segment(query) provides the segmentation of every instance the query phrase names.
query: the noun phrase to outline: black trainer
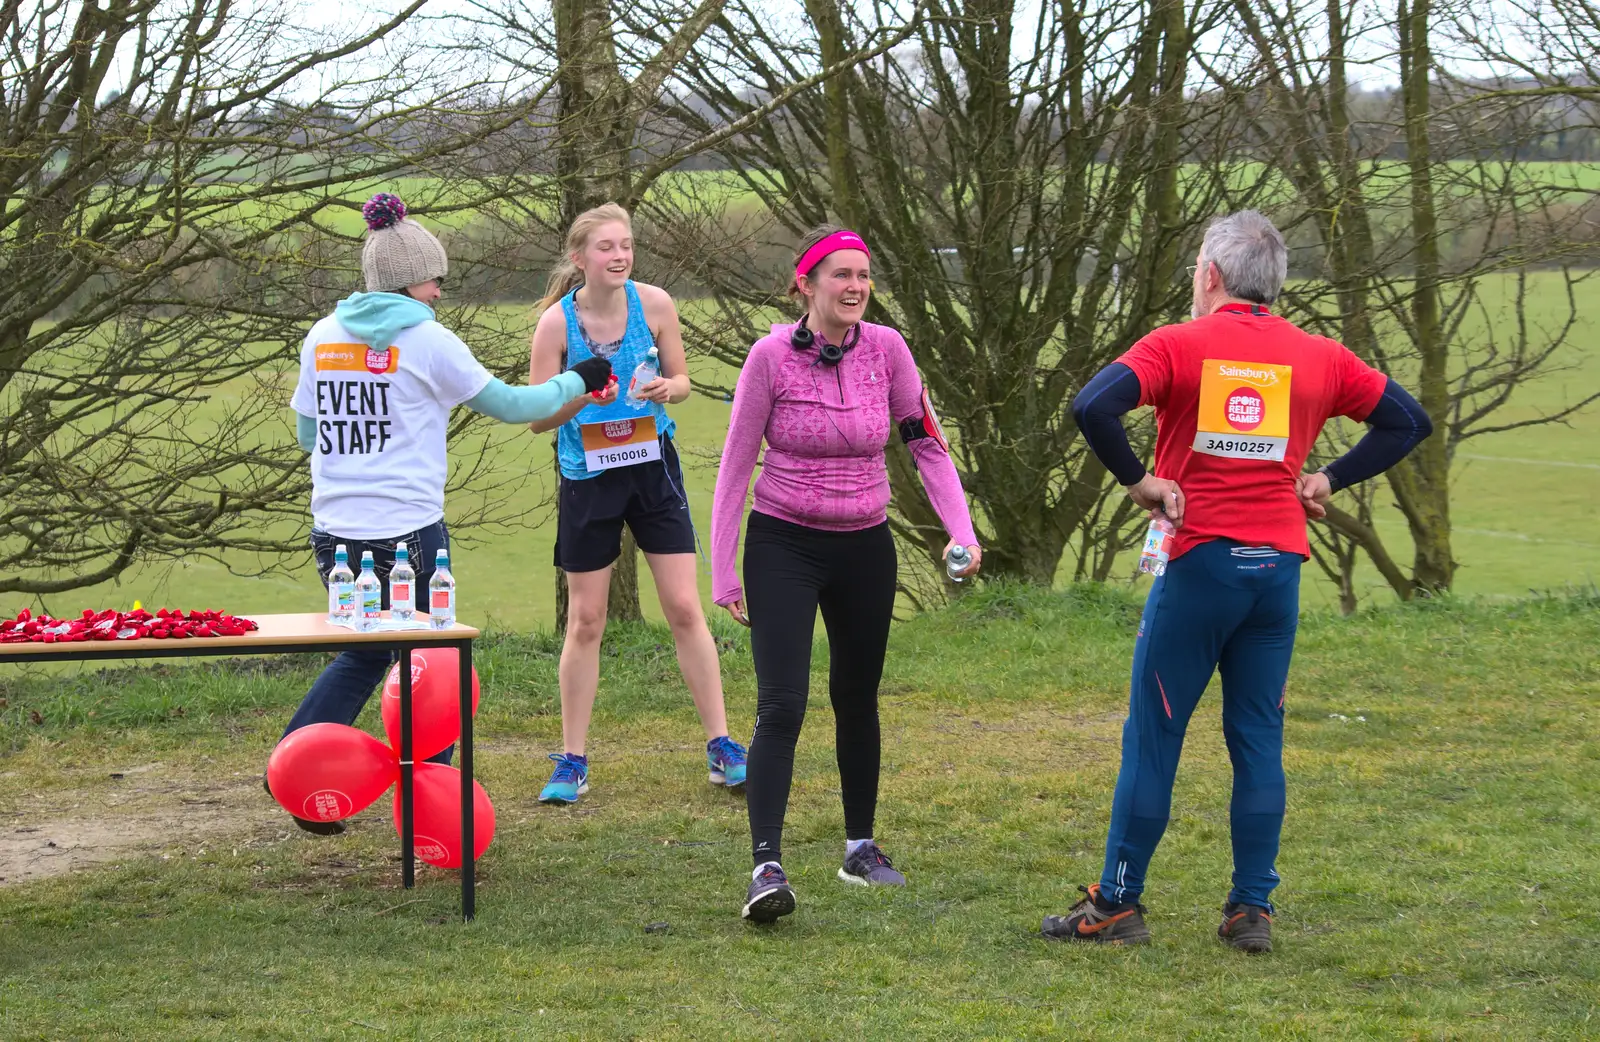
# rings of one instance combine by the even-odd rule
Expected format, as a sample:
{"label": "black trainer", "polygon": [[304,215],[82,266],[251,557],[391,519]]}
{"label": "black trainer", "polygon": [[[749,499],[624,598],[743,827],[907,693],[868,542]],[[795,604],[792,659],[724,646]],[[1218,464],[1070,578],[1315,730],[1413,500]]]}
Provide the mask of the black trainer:
{"label": "black trainer", "polygon": [[1100,885],[1096,883],[1079,889],[1085,896],[1073,906],[1065,916],[1046,916],[1040,931],[1046,939],[1125,945],[1148,943],[1152,937],[1143,917],[1144,907],[1136,902],[1114,903],[1101,898]]}
{"label": "black trainer", "polygon": [[[342,821],[318,821],[292,816],[293,821],[302,830],[316,835],[329,836],[342,834],[347,830]],[[270,797],[272,794],[267,778],[263,775],[263,788]]]}
{"label": "black trainer", "polygon": [[781,867],[775,863],[766,863],[756,874],[749,887],[747,901],[742,910],[742,917],[755,923],[770,923],[783,916],[792,913],[796,906],[796,896]]}
{"label": "black trainer", "polygon": [[1272,916],[1266,907],[1231,902],[1224,905],[1222,921],[1218,929],[1218,936],[1223,942],[1236,949],[1251,954],[1263,954],[1272,952]]}

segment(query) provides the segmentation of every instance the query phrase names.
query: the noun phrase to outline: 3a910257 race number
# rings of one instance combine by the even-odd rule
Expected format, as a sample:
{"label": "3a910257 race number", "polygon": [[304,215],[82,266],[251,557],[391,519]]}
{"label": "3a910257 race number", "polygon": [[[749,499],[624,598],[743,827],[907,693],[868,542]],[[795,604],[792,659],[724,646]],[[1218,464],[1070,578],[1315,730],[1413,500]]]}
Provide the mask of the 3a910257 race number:
{"label": "3a910257 race number", "polygon": [[1285,457],[1289,435],[1292,369],[1289,365],[1207,359],[1203,362],[1196,435],[1192,450],[1209,455],[1237,459],[1282,461]]}

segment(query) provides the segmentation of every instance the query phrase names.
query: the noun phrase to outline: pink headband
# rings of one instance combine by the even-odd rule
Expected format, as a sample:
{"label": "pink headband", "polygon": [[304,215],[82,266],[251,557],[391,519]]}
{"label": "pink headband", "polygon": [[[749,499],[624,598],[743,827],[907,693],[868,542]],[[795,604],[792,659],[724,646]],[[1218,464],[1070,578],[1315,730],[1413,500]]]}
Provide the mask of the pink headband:
{"label": "pink headband", "polygon": [[865,252],[870,259],[871,251],[860,235],[852,231],[844,230],[830,234],[805,252],[796,266],[795,272],[796,276],[806,275],[822,261],[827,255],[840,250],[853,249]]}

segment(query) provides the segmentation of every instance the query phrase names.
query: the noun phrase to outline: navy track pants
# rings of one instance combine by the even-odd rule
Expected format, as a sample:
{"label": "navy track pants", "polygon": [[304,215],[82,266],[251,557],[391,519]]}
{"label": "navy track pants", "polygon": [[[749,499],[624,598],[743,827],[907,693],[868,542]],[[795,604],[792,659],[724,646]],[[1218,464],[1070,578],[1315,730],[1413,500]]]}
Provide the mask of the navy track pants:
{"label": "navy track pants", "polygon": [[1285,777],[1282,765],[1283,701],[1297,623],[1300,556],[1262,547],[1246,547],[1225,539],[1199,545],[1171,563],[1149,593],[1134,652],[1130,698],[1100,892],[1112,901],[1137,901],[1144,890],[1148,865],[1168,823],[1175,777],[1188,722],[1214,671],[1220,668],[1223,688],[1222,725],[1234,775],[1230,813],[1234,868],[1231,901],[1271,908],[1270,895],[1279,880],[1275,865],[1286,801]]}

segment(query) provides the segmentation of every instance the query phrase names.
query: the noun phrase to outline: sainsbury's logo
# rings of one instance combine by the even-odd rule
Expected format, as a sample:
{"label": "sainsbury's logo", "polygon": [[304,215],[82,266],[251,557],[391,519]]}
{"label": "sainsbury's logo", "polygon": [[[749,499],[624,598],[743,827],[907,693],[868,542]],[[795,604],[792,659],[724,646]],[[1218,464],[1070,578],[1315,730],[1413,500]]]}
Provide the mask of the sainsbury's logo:
{"label": "sainsbury's logo", "polygon": [[1258,386],[1269,387],[1276,385],[1279,381],[1278,373],[1272,369],[1258,369],[1245,366],[1224,363],[1218,365],[1219,375],[1241,379]]}

